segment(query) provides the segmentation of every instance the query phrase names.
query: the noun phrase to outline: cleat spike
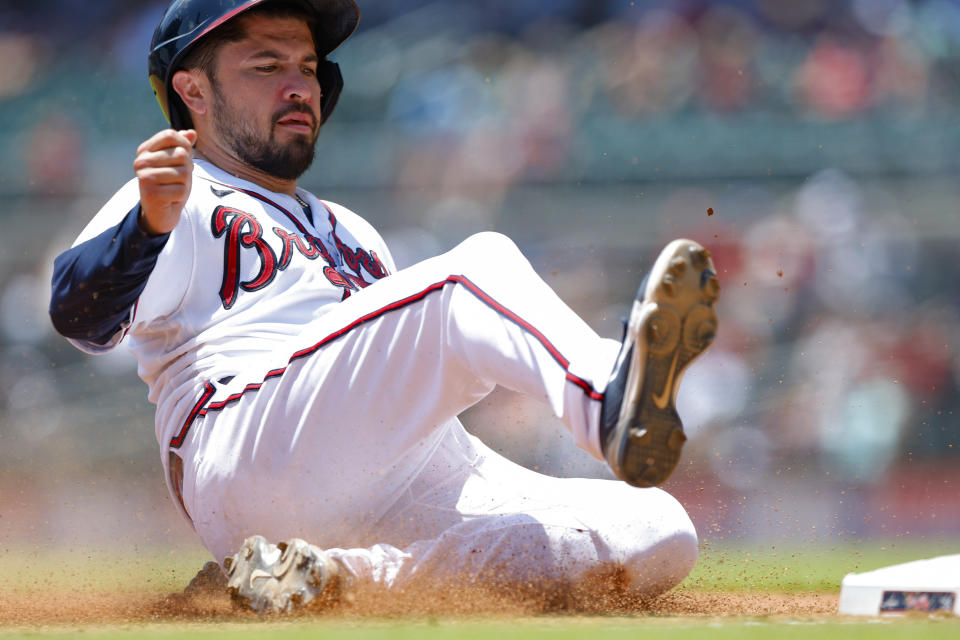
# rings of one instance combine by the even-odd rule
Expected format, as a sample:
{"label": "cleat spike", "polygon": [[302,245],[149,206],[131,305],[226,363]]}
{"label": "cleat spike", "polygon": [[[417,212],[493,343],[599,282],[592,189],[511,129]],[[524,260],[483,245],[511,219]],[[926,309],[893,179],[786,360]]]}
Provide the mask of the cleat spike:
{"label": "cleat spike", "polygon": [[715,330],[711,327],[703,325],[700,330],[702,332],[698,334],[698,344],[703,346],[701,347],[705,349],[708,345],[712,343],[716,336]]}
{"label": "cleat spike", "polygon": [[651,437],[647,429],[643,428],[640,428],[633,431],[630,436],[632,441],[636,444],[641,446],[645,446],[650,444]]}
{"label": "cleat spike", "polygon": [[692,249],[690,253],[690,259],[696,269],[702,269],[706,267],[709,259],[709,255],[706,249],[701,248],[699,249]]}
{"label": "cleat spike", "polygon": [[675,428],[671,433],[668,439],[667,446],[672,450],[678,452],[681,450],[687,438],[681,428]]}
{"label": "cleat spike", "polygon": [[642,481],[648,486],[652,487],[657,485],[660,481],[660,476],[656,469],[651,467],[644,471],[641,477]]}
{"label": "cleat spike", "polygon": [[654,320],[649,324],[648,331],[649,337],[652,342],[658,342],[662,340],[663,334],[659,324]]}
{"label": "cleat spike", "polygon": [[683,258],[678,256],[671,261],[668,271],[671,275],[678,277],[682,276],[685,272],[686,268],[686,262]]}

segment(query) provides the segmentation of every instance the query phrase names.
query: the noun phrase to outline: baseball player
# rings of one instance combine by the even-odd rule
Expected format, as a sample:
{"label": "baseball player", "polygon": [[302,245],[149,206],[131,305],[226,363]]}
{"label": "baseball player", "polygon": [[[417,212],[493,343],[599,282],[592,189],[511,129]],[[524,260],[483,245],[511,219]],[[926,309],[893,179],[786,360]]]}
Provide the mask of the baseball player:
{"label": "baseball player", "polygon": [[[141,143],[134,161],[135,177],[116,193],[56,262],[50,311],[56,329],[85,352],[101,353],[127,341],[156,408],[156,432],[169,492],[228,577],[231,592],[260,611],[284,611],[356,583],[398,587],[462,584],[542,585],[545,590],[608,569],[619,571],[636,592],[655,594],[685,578],[697,558],[696,533],[684,509],[658,487],[675,468],[685,437],[674,403],[682,372],[710,343],[716,331],[717,278],[708,252],[692,241],[676,240],[662,251],[633,305],[622,342],[601,338],[558,298],[509,239],[496,233],[476,234],[445,254],[399,271],[380,235],[358,215],[297,187],[297,180],[312,162],[318,131],[334,109],[343,83],[338,67],[327,56],[352,34],[360,17],[354,0],[176,0],[167,10],[153,38],[149,59],[151,84],[172,127]],[[456,417],[499,384],[547,402],[581,447],[608,463],[620,481],[548,478],[503,459],[465,431]]]}

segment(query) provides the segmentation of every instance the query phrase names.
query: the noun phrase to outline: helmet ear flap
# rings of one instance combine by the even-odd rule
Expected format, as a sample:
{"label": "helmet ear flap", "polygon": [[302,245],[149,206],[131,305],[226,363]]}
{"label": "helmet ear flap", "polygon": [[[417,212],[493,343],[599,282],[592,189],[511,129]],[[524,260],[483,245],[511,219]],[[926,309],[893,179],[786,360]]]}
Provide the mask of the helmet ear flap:
{"label": "helmet ear flap", "polygon": [[338,64],[327,60],[323,60],[318,64],[317,73],[317,78],[322,89],[321,104],[321,124],[326,122],[333,111],[337,103],[344,84],[342,75]]}

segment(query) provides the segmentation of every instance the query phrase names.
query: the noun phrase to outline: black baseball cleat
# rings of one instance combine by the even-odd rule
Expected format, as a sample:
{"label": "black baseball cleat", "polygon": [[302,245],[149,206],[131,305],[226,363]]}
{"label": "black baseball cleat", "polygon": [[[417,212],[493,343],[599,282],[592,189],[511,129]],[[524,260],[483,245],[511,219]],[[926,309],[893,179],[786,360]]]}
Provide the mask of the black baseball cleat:
{"label": "black baseball cleat", "polygon": [[600,441],[605,458],[617,477],[636,487],[653,487],[666,481],[677,465],[686,437],[674,404],[682,375],[687,366],[711,344],[717,332],[717,316],[714,308],[720,289],[709,251],[694,241],[682,239],[671,242],[661,253],[640,288],[626,325],[623,343],[605,392],[600,423]]}

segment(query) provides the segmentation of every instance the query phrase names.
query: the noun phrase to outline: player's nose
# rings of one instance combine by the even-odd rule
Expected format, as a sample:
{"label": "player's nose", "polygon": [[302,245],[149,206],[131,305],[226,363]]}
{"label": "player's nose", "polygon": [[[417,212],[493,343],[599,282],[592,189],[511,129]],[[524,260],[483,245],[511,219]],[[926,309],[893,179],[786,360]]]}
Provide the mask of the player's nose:
{"label": "player's nose", "polygon": [[319,87],[315,82],[311,82],[308,76],[305,76],[299,69],[294,72],[289,74],[284,79],[283,95],[285,99],[300,102],[309,102],[313,99],[319,99],[321,92]]}

